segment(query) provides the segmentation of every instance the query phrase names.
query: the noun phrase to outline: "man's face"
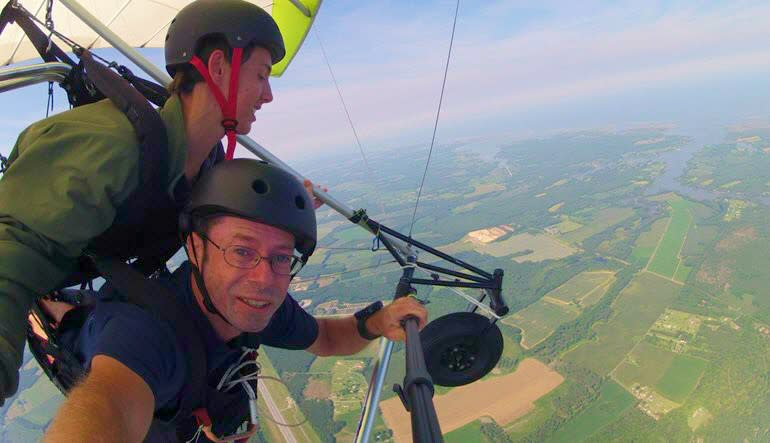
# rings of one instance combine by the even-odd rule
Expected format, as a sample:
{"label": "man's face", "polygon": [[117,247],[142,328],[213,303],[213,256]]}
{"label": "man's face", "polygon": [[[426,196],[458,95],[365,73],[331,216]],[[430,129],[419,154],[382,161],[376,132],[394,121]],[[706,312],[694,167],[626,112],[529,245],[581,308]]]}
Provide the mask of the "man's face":
{"label": "man's face", "polygon": [[[247,61],[241,65],[238,90],[236,117],[238,121],[236,132],[240,134],[248,134],[255,119],[255,114],[263,104],[271,102],[273,98],[269,78],[272,67],[271,57],[269,51],[260,47],[255,47]],[[225,78],[229,79],[229,73]]]}
{"label": "man's face", "polygon": [[[214,305],[231,324],[241,332],[258,332],[265,328],[273,315],[283,302],[291,279],[288,275],[279,275],[273,272],[268,259],[262,259],[253,269],[241,269],[228,264],[225,260],[223,252],[208,242],[204,242],[204,251],[197,254],[202,260],[202,270],[206,286]],[[213,242],[225,249],[234,245],[249,248],[255,251],[262,257],[271,257],[275,255],[293,255],[295,240],[292,234],[277,228],[235,217],[224,216],[219,218],[209,229],[208,236]]]}

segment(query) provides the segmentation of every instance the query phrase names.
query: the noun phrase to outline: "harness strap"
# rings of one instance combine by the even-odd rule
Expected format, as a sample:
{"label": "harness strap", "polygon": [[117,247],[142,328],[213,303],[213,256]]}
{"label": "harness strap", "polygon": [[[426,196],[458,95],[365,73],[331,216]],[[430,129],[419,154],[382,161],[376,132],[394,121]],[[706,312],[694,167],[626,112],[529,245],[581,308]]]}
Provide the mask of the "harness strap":
{"label": "harness strap", "polygon": [[193,56],[190,62],[203,77],[212,92],[222,111],[223,116],[222,125],[225,129],[228,144],[225,159],[228,160],[233,159],[236,139],[237,115],[237,94],[243,49],[241,48],[234,48],[231,63],[231,71],[229,81],[228,96],[227,100],[220,89],[214,82],[208,71],[206,64],[197,56]]}
{"label": "harness strap", "polygon": [[166,88],[154,82],[142,78],[135,75],[126,67],[121,65],[117,69],[118,73],[130,83],[148,100],[159,107],[163,107],[170,96],[170,94]]}
{"label": "harness strap", "polygon": [[98,89],[108,97],[127,117],[134,128],[140,143],[139,156],[140,184],[148,189],[157,189],[154,182],[163,180],[166,162],[166,149],[158,149],[167,145],[166,128],[156,111],[148,104],[147,99],[143,96],[124,79],[113,71],[101,64],[94,61],[89,51],[83,51],[80,56],[90,79]]}
{"label": "harness strap", "polygon": [[111,258],[96,258],[92,256],[95,267],[104,278],[129,302],[137,305],[154,313],[171,324],[176,330],[179,337],[188,337],[184,340],[179,340],[183,345],[190,364],[190,374],[189,383],[185,385],[177,416],[182,417],[190,416],[200,405],[205,404],[207,389],[206,379],[207,367],[204,342],[198,331],[192,327],[191,321],[183,316],[183,310],[179,309],[175,295],[171,289],[154,279],[148,279],[124,262]]}

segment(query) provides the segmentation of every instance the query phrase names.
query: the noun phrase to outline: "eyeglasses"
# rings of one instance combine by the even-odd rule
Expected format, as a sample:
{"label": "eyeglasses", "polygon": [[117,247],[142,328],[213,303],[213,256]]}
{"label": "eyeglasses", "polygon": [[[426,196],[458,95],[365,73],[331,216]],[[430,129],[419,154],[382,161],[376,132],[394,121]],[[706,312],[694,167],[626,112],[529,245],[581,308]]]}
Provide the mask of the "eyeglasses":
{"label": "eyeglasses", "polygon": [[255,267],[264,259],[268,261],[273,272],[278,275],[293,275],[300,271],[304,264],[300,256],[294,255],[284,255],[280,254],[269,257],[260,256],[254,249],[245,246],[237,245],[232,245],[225,248],[221,247],[205,235],[198,233],[199,236],[210,243],[223,252],[225,261],[231,266],[242,269],[250,269]]}

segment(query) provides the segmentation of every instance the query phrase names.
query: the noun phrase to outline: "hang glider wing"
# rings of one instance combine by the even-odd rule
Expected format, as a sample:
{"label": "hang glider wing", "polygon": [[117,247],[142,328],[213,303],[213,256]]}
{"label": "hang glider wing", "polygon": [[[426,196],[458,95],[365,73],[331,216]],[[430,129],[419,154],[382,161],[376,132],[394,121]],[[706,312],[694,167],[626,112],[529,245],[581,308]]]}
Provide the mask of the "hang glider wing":
{"label": "hang glider wing", "polygon": [[[168,26],[178,11],[190,2],[182,0],[79,0],[79,3],[131,46],[139,48],[162,48]],[[249,0],[262,7],[274,17],[283,35],[287,51],[286,57],[273,68],[272,75],[281,76],[300,48],[319,10],[322,0]],[[54,0],[53,4],[52,17],[55,29],[80,45],[89,48],[104,48],[110,46],[62,4]],[[31,59],[38,58],[38,54],[19,28],[15,26],[8,26],[0,36],[0,66],[21,62]],[[39,19],[45,23],[47,0],[17,0]],[[54,41],[64,48],[68,47],[54,37]],[[2,1],[4,7],[11,0]]]}

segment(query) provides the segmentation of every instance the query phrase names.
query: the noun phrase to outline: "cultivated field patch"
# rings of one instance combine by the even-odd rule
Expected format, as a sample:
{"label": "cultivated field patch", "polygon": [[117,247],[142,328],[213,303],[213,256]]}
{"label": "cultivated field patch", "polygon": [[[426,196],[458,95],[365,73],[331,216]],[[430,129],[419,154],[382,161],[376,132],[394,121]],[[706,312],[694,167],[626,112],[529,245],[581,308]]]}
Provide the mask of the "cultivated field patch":
{"label": "cultivated field patch", "polygon": [[566,215],[562,215],[560,223],[545,228],[545,230],[548,234],[555,235],[565,234],[571,232],[575,231],[583,227],[583,225],[575,221]]}
{"label": "cultivated field patch", "polygon": [[601,288],[610,284],[613,279],[614,272],[610,271],[585,271],[573,277],[565,283],[547,294],[548,297],[568,302],[575,302],[575,304],[582,306],[589,306],[581,302],[588,296],[593,292],[597,292],[603,295]]}
{"label": "cultivated field patch", "polygon": [[[448,433],[484,416],[492,417],[499,425],[503,426],[526,414],[534,408],[533,402],[555,388],[563,382],[564,378],[544,364],[534,359],[523,360],[515,372],[502,376],[488,378],[470,385],[455,388],[446,394],[434,396],[434,402],[443,433]],[[380,407],[387,426],[394,430],[395,442],[411,442],[411,424],[409,416],[399,398],[391,398],[381,403]]]}
{"label": "cultivated field patch", "polygon": [[479,442],[486,442],[487,440],[483,438],[481,431],[481,424],[480,420],[476,420],[468,424],[448,433],[443,436],[446,443],[456,443]]}
{"label": "cultivated field patch", "polygon": [[591,216],[589,220],[579,220],[584,225],[582,228],[563,234],[562,238],[571,243],[579,243],[586,239],[603,231],[629,218],[634,215],[634,210],[630,208],[606,208],[596,212]]}
{"label": "cultivated field patch", "polygon": [[550,302],[542,299],[513,315],[506,318],[504,322],[514,325],[522,329],[522,338],[521,345],[528,349],[535,345],[546,338],[560,325],[576,318],[580,312],[576,307],[568,305],[566,302],[558,303]]}
{"label": "cultivated field patch", "polygon": [[474,186],[474,191],[471,193],[465,195],[466,198],[471,197],[476,197],[490,193],[501,191],[506,189],[505,185],[497,183],[487,183],[483,184],[479,184]]}
{"label": "cultivated field patch", "polygon": [[613,305],[613,314],[608,322],[595,325],[596,339],[583,344],[566,354],[564,358],[601,375],[608,374],[625,356],[644,335],[649,328],[677,296],[680,290],[680,286],[668,280],[649,273],[639,273],[622,291]]}
{"label": "cultivated field patch", "polygon": [[603,385],[598,399],[593,402],[585,409],[567,422],[547,441],[552,442],[565,442],[574,443],[584,441],[599,430],[618,419],[622,413],[634,404],[635,398],[615,382],[608,380]]}
{"label": "cultivated field patch", "polygon": [[564,202],[560,202],[558,203],[557,203],[548,208],[548,212],[553,213],[557,212],[560,209],[564,206]]}
{"label": "cultivated field patch", "polygon": [[657,347],[643,340],[630,352],[612,374],[615,379],[627,389],[629,389],[636,384],[646,386],[654,386],[664,375],[674,359],[678,355],[670,351]]}
{"label": "cultivated field patch", "polygon": [[682,403],[695,388],[706,367],[707,363],[705,360],[685,355],[677,355],[657,385],[657,389],[661,394],[674,401]]}
{"label": "cultivated field patch", "polygon": [[689,228],[692,223],[693,217],[690,211],[690,203],[680,197],[672,198],[668,200],[671,210],[671,217],[665,233],[658,244],[647,266],[647,270],[683,283],[689,273],[689,269],[685,267],[681,270],[682,266],[680,253],[683,247]]}

